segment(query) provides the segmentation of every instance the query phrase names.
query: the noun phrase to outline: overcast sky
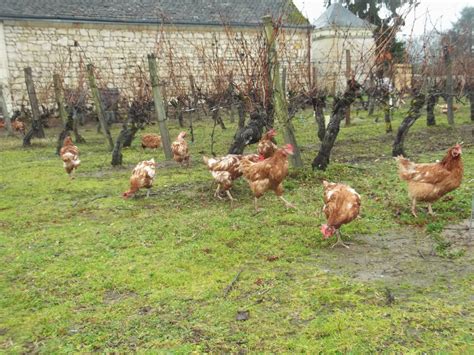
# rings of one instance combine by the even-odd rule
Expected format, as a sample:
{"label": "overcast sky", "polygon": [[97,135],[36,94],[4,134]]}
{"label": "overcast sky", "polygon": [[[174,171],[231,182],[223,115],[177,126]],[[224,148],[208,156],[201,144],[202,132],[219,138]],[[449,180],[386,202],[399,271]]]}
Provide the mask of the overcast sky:
{"label": "overcast sky", "polygon": [[[403,34],[409,35],[413,31],[414,35],[420,35],[424,33],[425,23],[428,30],[432,29],[434,25],[439,30],[445,30],[451,27],[451,23],[457,19],[461,10],[467,6],[474,6],[474,0],[420,0],[420,3],[415,10],[410,12],[406,18],[406,24],[402,31]],[[311,22],[320,16],[325,9],[324,0],[293,0],[295,4]]]}

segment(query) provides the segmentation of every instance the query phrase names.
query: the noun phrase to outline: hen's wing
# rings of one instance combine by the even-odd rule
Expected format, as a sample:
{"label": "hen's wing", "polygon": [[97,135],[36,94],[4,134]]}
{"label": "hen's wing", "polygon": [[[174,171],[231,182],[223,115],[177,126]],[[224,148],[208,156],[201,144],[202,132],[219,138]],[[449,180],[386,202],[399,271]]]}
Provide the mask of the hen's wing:
{"label": "hen's wing", "polygon": [[260,161],[254,162],[249,159],[244,157],[241,162],[242,169],[244,177],[249,180],[254,181],[259,180],[268,179],[272,164],[267,160]]}
{"label": "hen's wing", "polygon": [[180,155],[181,156],[186,156],[188,153],[188,147],[186,142],[184,141],[180,142],[177,142],[176,149],[176,154]]}
{"label": "hen's wing", "polygon": [[265,141],[260,141],[257,148],[258,153],[267,158],[271,157],[274,153],[276,151],[277,147],[271,140],[263,140]]}
{"label": "hen's wing", "polygon": [[398,162],[399,166],[399,175],[401,179],[408,181],[430,184],[436,184],[444,180],[450,176],[451,172],[438,163],[430,164],[417,164],[401,156],[396,158]]}
{"label": "hen's wing", "polygon": [[132,176],[135,176],[143,178],[148,178],[152,179],[154,178],[156,173],[155,170],[154,166],[144,163],[146,162],[141,162],[136,166],[132,172]]}
{"label": "hen's wing", "polygon": [[177,141],[175,141],[171,144],[171,148],[174,154],[180,154],[181,148],[181,143]]}
{"label": "hen's wing", "polygon": [[67,161],[78,160],[79,156],[79,151],[77,147],[75,146],[65,146],[61,148],[60,152],[60,156],[63,161]]}
{"label": "hen's wing", "polygon": [[343,224],[348,223],[358,216],[360,209],[361,202],[360,195],[352,188],[343,184],[332,184],[326,187],[324,193],[324,200],[325,204],[323,210],[327,218],[328,224],[338,227]]}

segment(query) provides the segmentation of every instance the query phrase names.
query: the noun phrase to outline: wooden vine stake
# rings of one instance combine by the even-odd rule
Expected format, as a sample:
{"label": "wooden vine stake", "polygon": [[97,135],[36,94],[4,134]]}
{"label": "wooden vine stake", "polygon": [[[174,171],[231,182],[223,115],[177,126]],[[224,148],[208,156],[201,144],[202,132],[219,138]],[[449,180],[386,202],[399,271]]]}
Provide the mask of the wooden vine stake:
{"label": "wooden vine stake", "polygon": [[157,67],[156,58],[154,54],[148,54],[148,60],[150,75],[154,100],[155,108],[161,136],[165,156],[167,160],[172,160],[171,142],[169,132],[166,123],[166,115],[161,91],[157,71]]}
{"label": "wooden vine stake", "polygon": [[293,125],[288,114],[288,105],[285,92],[283,86],[282,78],[280,74],[280,68],[277,56],[276,43],[276,36],[274,27],[271,16],[264,16],[262,19],[264,26],[266,41],[267,53],[270,78],[272,85],[272,97],[274,108],[274,113],[276,121],[283,125],[284,131],[284,137],[285,143],[293,145],[294,150],[294,154],[290,157],[292,166],[298,168],[303,167],[303,163],[301,158],[301,154],[297,144]]}
{"label": "wooden vine stake", "polygon": [[97,87],[96,80],[94,74],[94,68],[92,64],[87,64],[87,69],[89,84],[91,91],[96,111],[100,124],[100,125],[108,143],[110,150],[113,150],[114,144],[108,125],[106,121],[103,107],[99,91]]}

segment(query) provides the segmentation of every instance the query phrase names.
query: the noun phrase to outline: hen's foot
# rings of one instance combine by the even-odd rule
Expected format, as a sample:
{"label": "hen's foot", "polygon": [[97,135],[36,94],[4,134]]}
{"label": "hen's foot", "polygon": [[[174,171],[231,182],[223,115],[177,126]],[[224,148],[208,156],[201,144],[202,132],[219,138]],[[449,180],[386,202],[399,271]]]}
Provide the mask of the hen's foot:
{"label": "hen's foot", "polygon": [[412,206],[411,211],[413,216],[416,218],[418,217],[416,213],[416,199],[413,199],[412,202]]}
{"label": "hen's foot", "polygon": [[330,247],[333,248],[337,245],[340,245],[346,248],[349,248],[350,243],[344,243],[341,237],[341,235],[339,231],[338,230],[337,239],[336,243],[335,243]]}
{"label": "hen's foot", "polygon": [[431,204],[428,204],[428,214],[432,216],[433,216],[437,215],[433,212]]}
{"label": "hen's foot", "polygon": [[330,247],[333,248],[338,245],[340,245],[344,247],[349,249],[349,247],[350,243],[347,243],[347,244],[342,241],[342,239],[339,239]]}
{"label": "hen's foot", "polygon": [[291,203],[286,200],[286,199],[282,197],[284,196],[279,196],[279,197],[284,203],[286,208],[288,209],[292,208],[293,209],[297,209],[297,207]]}

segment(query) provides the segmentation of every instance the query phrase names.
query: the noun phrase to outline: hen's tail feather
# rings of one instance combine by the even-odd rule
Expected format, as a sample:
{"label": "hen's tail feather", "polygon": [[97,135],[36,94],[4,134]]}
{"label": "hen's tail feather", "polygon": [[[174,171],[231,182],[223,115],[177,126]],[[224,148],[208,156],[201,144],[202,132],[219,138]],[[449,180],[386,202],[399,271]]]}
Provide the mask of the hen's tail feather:
{"label": "hen's tail feather", "polygon": [[220,160],[221,159],[215,158],[210,158],[206,156],[203,156],[203,160],[206,165],[207,165],[208,169],[212,170],[219,164]]}

